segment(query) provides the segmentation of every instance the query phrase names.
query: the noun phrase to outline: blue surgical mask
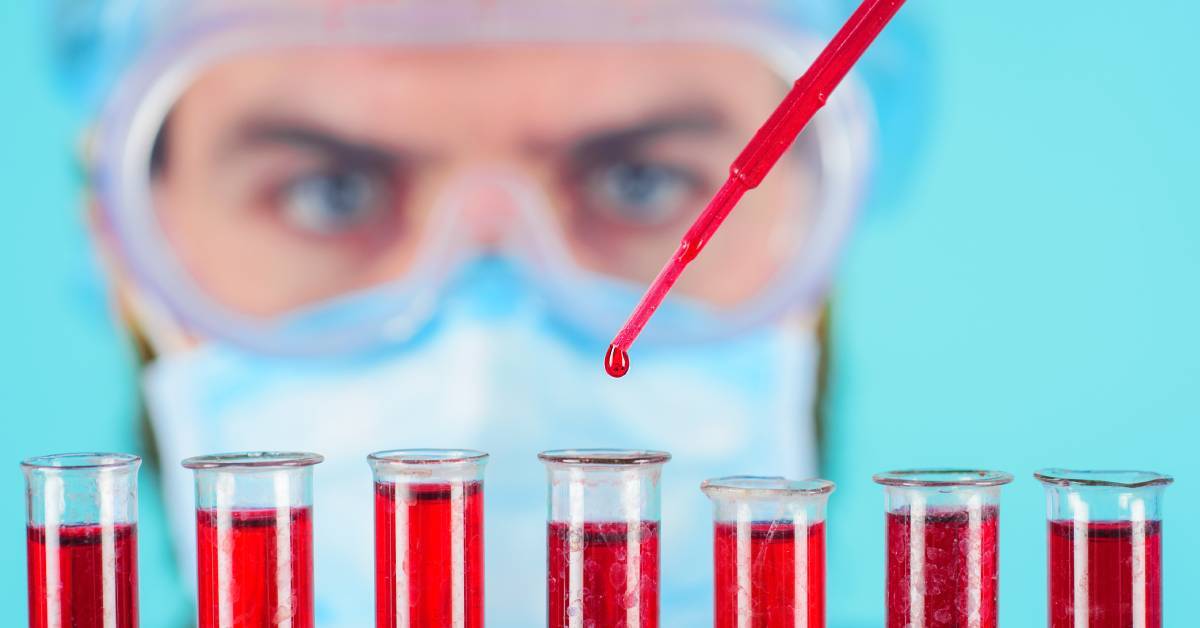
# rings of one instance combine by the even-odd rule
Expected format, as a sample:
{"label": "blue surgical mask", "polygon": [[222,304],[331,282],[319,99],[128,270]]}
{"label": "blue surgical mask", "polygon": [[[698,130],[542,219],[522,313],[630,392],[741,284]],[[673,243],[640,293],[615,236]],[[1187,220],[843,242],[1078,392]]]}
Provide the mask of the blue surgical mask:
{"label": "blue surgical mask", "polygon": [[[261,449],[316,451],[327,457],[315,471],[317,625],[329,628],[373,626],[372,478],[364,456],[375,450],[416,447],[475,448],[491,453],[486,475],[486,604],[488,625],[500,628],[538,626],[545,617],[545,473],[535,454],[546,449],[578,447],[660,448],[674,455],[663,471],[662,625],[688,627],[711,623],[711,523],[710,505],[697,487],[704,478],[741,473],[806,477],[815,473],[813,429],[810,414],[818,345],[810,328],[785,323],[723,341],[676,348],[638,347],[634,369],[622,380],[609,379],[601,365],[605,341],[584,342],[554,321],[514,270],[500,263],[480,262],[469,270],[442,302],[437,319],[411,343],[366,353],[317,359],[275,358],[213,344],[160,358],[146,372],[145,388],[164,469],[168,507],[186,578],[194,581],[194,529],[192,477],[174,461],[196,454]],[[686,312],[663,310],[655,325]]]}

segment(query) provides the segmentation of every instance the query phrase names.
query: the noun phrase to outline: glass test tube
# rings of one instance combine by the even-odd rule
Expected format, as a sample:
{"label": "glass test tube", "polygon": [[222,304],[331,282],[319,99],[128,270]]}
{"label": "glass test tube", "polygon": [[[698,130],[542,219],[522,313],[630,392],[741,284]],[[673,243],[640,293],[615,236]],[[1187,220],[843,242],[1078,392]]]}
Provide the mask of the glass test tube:
{"label": "glass test tube", "polygon": [[321,455],[298,452],[243,452],[193,457],[182,461],[184,467],[195,471],[198,579],[198,628],[313,628],[312,503],[312,466],[324,461]]}
{"label": "glass test tube", "polygon": [[1162,524],[1161,505],[1163,490],[1173,481],[1172,477],[1150,472],[1128,471],[1076,471],[1060,469],[1044,469],[1034,474],[1045,486],[1047,496],[1049,595],[1048,627],[1057,628],[1162,628],[1161,542]]}
{"label": "glass test tube", "polygon": [[961,626],[973,628],[996,628],[998,620],[998,540],[1000,487],[1012,481],[1011,474],[994,471],[967,470],[912,470],[876,474],[874,480],[885,487],[886,530],[886,628],[919,628],[941,626]]}
{"label": "glass test tube", "polygon": [[551,628],[589,628],[593,626],[623,626],[627,628],[657,628],[659,619],[659,561],[660,483],[662,465],[671,458],[666,452],[649,451],[581,449],[550,451],[539,454],[548,471],[547,581],[548,603],[547,625]]}
{"label": "glass test tube", "polygon": [[138,623],[137,548],[137,472],[142,459],[134,455],[109,453],[72,453],[29,458],[20,463],[26,480],[29,623],[30,628],[52,628],[72,626],[103,626],[107,628],[136,628]]}
{"label": "glass test tube", "polygon": [[826,504],[835,484],[821,479],[793,481],[778,477],[735,476],[709,480],[702,483],[701,489],[714,503],[714,626],[718,628],[823,628],[825,624],[825,536]]}
{"label": "glass test tube", "polygon": [[405,628],[427,626],[470,628],[483,626],[484,579],[483,474],[488,455],[479,451],[459,450],[411,449],[376,452],[368,457],[375,481],[375,562],[376,626],[380,628]]}

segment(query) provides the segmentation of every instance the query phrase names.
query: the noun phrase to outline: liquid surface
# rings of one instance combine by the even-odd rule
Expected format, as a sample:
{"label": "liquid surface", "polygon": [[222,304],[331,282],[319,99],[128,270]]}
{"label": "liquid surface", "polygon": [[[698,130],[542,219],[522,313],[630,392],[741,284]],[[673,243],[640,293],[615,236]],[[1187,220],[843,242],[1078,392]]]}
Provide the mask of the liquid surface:
{"label": "liquid surface", "polygon": [[995,628],[997,624],[998,572],[998,508],[991,506],[972,511],[931,509],[923,516],[913,517],[909,511],[887,513],[886,628]]}
{"label": "liquid surface", "polygon": [[548,628],[657,628],[659,619],[659,523],[643,521],[631,527],[626,522],[588,522],[575,529],[565,522],[548,523]]}
{"label": "liquid surface", "polygon": [[823,628],[825,624],[825,534],[823,521],[804,528],[790,522],[754,522],[740,529],[737,523],[717,523],[714,528],[714,558],[715,628]]}
{"label": "liquid surface", "polygon": [[224,511],[197,510],[198,589],[199,628],[264,628],[268,627],[313,628],[312,520],[310,508],[264,509]]}
{"label": "liquid surface", "polygon": [[483,491],[481,482],[464,483],[411,485],[376,482],[375,495],[376,624],[378,628],[401,628],[431,626],[454,628],[483,627],[484,578],[483,561]]}
{"label": "liquid surface", "polygon": [[[107,529],[98,525],[73,525],[47,529],[39,526],[27,527],[29,628],[136,628],[138,623],[137,574],[137,533],[134,524],[118,524]],[[5,623],[13,622],[18,609],[7,609]]]}
{"label": "liquid surface", "polygon": [[[1049,600],[1049,628],[1075,628],[1081,624],[1090,628],[1162,628],[1161,568],[1161,521],[1146,521],[1137,526],[1130,521],[1081,523],[1078,529],[1074,521],[1052,521],[1048,524]],[[1088,619],[1077,621],[1084,613]]]}

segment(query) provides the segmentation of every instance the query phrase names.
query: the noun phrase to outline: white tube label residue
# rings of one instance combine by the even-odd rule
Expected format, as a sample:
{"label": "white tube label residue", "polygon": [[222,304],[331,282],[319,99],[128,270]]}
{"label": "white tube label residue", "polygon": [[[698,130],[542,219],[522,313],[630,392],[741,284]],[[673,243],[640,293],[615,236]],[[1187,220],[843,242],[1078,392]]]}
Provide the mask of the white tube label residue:
{"label": "white tube label residue", "polygon": [[451,483],[450,505],[451,511],[451,556],[452,616],[451,620],[453,628],[463,628],[465,624],[465,608],[466,604],[465,587],[465,530],[464,485],[461,480],[456,480]]}
{"label": "white tube label residue", "polygon": [[218,600],[219,598],[218,617],[220,628],[234,628],[233,606],[234,594],[232,584],[233,539],[232,534],[232,504],[235,480],[231,474],[221,472],[216,481],[215,511],[216,519],[216,547],[205,551],[212,551],[216,563]]}
{"label": "white tube label residue", "polygon": [[627,565],[625,582],[624,603],[626,610],[626,627],[631,628],[641,628],[641,602],[640,598],[642,573],[641,556],[641,544],[642,522],[640,480],[638,471],[627,471],[624,480],[624,493],[627,535],[626,557]]}
{"label": "white tube label residue", "polygon": [[1071,494],[1068,498],[1071,503],[1071,508],[1074,514],[1072,539],[1073,549],[1073,566],[1072,599],[1074,622],[1074,628],[1088,628],[1090,612],[1089,605],[1088,557],[1089,526],[1090,516],[1088,506],[1077,494]]}
{"label": "white tube label residue", "polygon": [[968,501],[968,553],[967,557],[968,581],[967,607],[969,628],[981,628],[982,624],[983,586],[983,553],[985,549],[983,545],[982,522],[983,508],[981,495],[972,495]]}
{"label": "white tube label residue", "polygon": [[44,495],[45,585],[48,628],[63,628],[61,614],[60,563],[61,541],[60,537],[61,515],[64,508],[64,488],[62,478],[51,475],[45,479]]}
{"label": "white tube label residue", "polygon": [[1136,497],[1131,504],[1131,537],[1132,546],[1131,557],[1132,603],[1133,623],[1132,628],[1147,628],[1146,623],[1147,610],[1146,591],[1147,550],[1146,545],[1146,508],[1145,501]]}
{"label": "white tube label residue", "polygon": [[808,608],[810,601],[810,593],[808,589],[809,573],[808,539],[810,533],[807,512],[802,506],[797,505],[793,513],[794,553],[795,558],[794,579],[795,604],[793,625],[797,628],[808,628]]}
{"label": "white tube label residue", "polygon": [[925,534],[926,504],[925,497],[917,491],[910,491],[909,564],[909,590],[909,625],[916,627],[925,627],[925,614],[924,593],[926,588],[925,575]]}
{"label": "white tube label residue", "polygon": [[582,628],[584,624],[583,588],[584,550],[586,540],[584,526],[584,473],[582,469],[573,467],[569,469],[568,490],[568,554],[568,579],[569,585],[568,622],[569,628]]}
{"label": "white tube label residue", "polygon": [[735,541],[737,593],[737,628],[750,628],[752,619],[752,571],[753,567],[752,556],[752,513],[748,504],[739,504],[736,525],[736,537]]}
{"label": "white tube label residue", "polygon": [[411,572],[408,532],[409,502],[416,498],[404,483],[397,482],[392,484],[394,517],[393,533],[394,563],[395,600],[394,605],[397,628],[412,628],[412,623],[409,601],[410,597],[409,584]]}
{"label": "white tube label residue", "polygon": [[97,494],[99,509],[99,523],[101,535],[101,585],[103,605],[103,628],[117,628],[116,564],[114,494],[114,478],[112,469],[99,469],[97,476]]}
{"label": "white tube label residue", "polygon": [[292,594],[293,568],[292,540],[290,484],[288,471],[276,471],[273,478],[273,484],[275,496],[276,566],[275,581],[277,604],[275,624],[280,628],[292,628],[293,622],[295,601]]}

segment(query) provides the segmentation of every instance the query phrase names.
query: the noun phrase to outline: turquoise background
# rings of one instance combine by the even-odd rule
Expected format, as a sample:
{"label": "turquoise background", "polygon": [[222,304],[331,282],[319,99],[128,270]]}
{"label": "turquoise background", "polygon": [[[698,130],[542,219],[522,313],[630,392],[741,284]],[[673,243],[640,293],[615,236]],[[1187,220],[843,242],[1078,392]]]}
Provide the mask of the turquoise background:
{"label": "turquoise background", "polygon": [[827,469],[839,486],[831,501],[829,596],[833,626],[879,626],[883,586],[882,491],[868,479],[872,471],[919,466],[970,466],[1010,470],[1017,479],[1004,493],[1002,510],[1001,623],[1015,627],[1045,626],[1045,562],[1042,488],[1030,476],[1040,466],[1144,468],[1171,473],[1178,479],[1166,496],[1165,582],[1166,626],[1194,625],[1200,544],[1190,528],[1200,517],[1197,443],[1200,431],[1200,193],[1197,189],[1200,99],[1196,65],[1200,57],[1200,4],[1183,2],[909,2],[928,34],[934,76],[930,125],[908,189],[900,198],[879,199],[853,240],[835,291],[833,393]]}
{"label": "turquoise background", "polygon": [[[1200,4],[1181,1],[1074,3],[911,2],[904,10],[925,33],[932,92],[923,98],[929,115],[920,149],[889,151],[883,174],[907,173],[906,187],[874,200],[847,254],[835,292],[833,380],[826,471],[839,484],[831,508],[829,605],[832,628],[880,626],[882,614],[882,497],[869,474],[887,468],[953,465],[1001,468],[1018,476],[1004,494],[1001,622],[1010,627],[1044,623],[1043,500],[1030,472],[1041,466],[1142,467],[1173,473],[1179,482],[1168,491],[1165,587],[1167,626],[1180,626],[1195,618],[1191,596],[1200,550],[1188,523],[1199,520],[1196,444],[1200,435],[1200,218],[1196,148],[1200,143],[1200,89],[1196,82]],[[0,311],[0,413],[7,431],[0,444],[0,541],[0,609],[25,608],[22,485],[16,462],[29,454],[88,449],[137,450],[132,360],[113,323],[83,224],[74,152],[78,119],[53,89],[38,3],[0,2],[0,172],[6,228],[0,229],[0,284],[7,293]],[[150,628],[184,625],[189,612],[173,578],[153,473],[142,473],[142,624]]]}
{"label": "turquoise background", "polygon": [[[0,578],[0,625],[25,625],[26,602],[23,485],[17,462],[31,455],[68,451],[127,451],[141,454],[131,353],[116,327],[85,227],[81,175],[76,159],[81,119],[54,86],[46,41],[45,11],[35,2],[0,2],[0,207],[7,224],[0,229],[0,284],[6,292],[0,314],[0,415],[5,432],[0,442]],[[153,470],[144,466],[140,475],[140,564],[141,622],[147,628],[171,628],[190,625],[192,610],[176,577]]]}

